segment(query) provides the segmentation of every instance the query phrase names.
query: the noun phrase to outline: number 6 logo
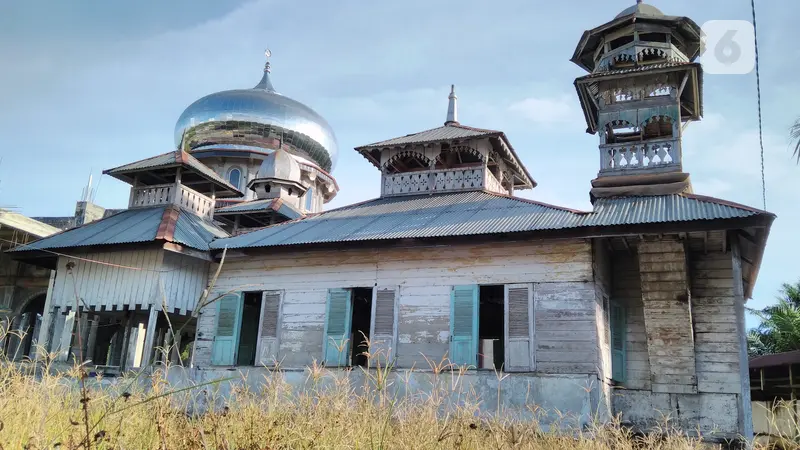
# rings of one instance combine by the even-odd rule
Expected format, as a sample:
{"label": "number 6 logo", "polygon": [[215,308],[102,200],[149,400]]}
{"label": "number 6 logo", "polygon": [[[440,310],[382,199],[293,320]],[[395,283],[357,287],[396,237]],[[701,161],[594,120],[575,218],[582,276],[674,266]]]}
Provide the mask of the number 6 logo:
{"label": "number 6 logo", "polygon": [[755,65],[754,28],[750,22],[739,20],[715,20],[704,23],[702,27],[701,60],[705,72],[711,74],[746,74],[751,72]]}

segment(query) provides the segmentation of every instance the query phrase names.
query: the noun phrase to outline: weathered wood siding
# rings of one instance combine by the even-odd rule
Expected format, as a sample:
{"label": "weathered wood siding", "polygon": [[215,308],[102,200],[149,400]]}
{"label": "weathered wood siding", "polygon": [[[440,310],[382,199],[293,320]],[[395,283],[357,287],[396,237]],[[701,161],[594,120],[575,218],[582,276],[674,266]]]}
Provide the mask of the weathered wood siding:
{"label": "weathered wood siding", "polygon": [[[81,300],[81,304],[103,310],[121,310],[126,306],[131,309],[138,308],[147,308],[152,305],[160,310],[166,294],[168,308],[172,312],[188,309],[195,304],[206,284],[207,262],[170,253],[158,248],[139,250],[84,253],[74,255],[83,259],[59,257],[51,307],[76,308],[76,294]],[[71,273],[67,270],[67,262],[74,262]]]}
{"label": "weathered wood siding", "polygon": [[612,299],[626,307],[626,376],[624,387],[628,389],[642,389],[649,390],[651,376],[645,326],[638,258],[634,250],[630,252],[615,252],[613,256],[613,268]]}
{"label": "weathered wood siding", "polygon": [[172,252],[164,251],[163,271],[159,274],[164,295],[170,312],[175,312],[184,315],[193,310],[207,285],[209,262]]}
{"label": "weathered wood siding", "polygon": [[599,374],[600,379],[607,383],[612,379],[612,369],[610,337],[609,305],[612,277],[610,255],[607,241],[603,239],[595,239],[593,243],[593,267],[595,283],[595,311],[597,339],[596,345]]}
{"label": "weathered wood siding", "polygon": [[697,380],[695,368],[695,347],[692,331],[691,307],[689,300],[689,285],[684,244],[681,240],[672,237],[652,241],[644,240],[639,243],[639,262],[645,323],[648,342],[649,361],[651,370],[651,388],[653,392],[676,393],[697,393]]}
{"label": "weathered wood siding", "polygon": [[[303,367],[321,358],[327,289],[334,288],[371,287],[397,287],[399,311],[397,362],[400,367],[429,368],[425,357],[435,361],[445,358],[449,351],[450,290],[453,285],[535,283],[536,345],[537,370],[557,372],[576,369],[588,372],[596,371],[596,341],[591,245],[583,240],[545,242],[516,242],[380,249],[361,249],[269,254],[225,261],[212,295],[231,290],[255,291],[266,290],[284,290],[284,299],[279,357],[285,367]],[[209,306],[203,310],[198,323],[198,337],[195,350],[195,363],[201,366],[209,365],[214,331],[216,308]]]}
{"label": "weathered wood siding", "polygon": [[721,393],[736,393],[741,394],[742,388],[739,370],[740,344],[734,290],[733,268],[731,254],[695,252],[691,254],[690,261],[691,268],[692,318],[694,327],[698,392]]}

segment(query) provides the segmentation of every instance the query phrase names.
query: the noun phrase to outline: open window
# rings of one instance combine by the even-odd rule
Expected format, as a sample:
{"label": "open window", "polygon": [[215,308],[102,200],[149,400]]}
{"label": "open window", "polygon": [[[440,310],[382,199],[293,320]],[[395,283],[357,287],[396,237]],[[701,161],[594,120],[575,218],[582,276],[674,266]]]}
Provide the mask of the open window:
{"label": "open window", "polygon": [[435,166],[435,170],[452,169],[467,167],[479,166],[483,165],[484,159],[483,155],[477,150],[471,147],[465,146],[451,146],[443,144],[440,154],[436,157]]}
{"label": "open window", "polygon": [[217,300],[216,331],[212,348],[212,365],[273,365],[278,356],[278,341],[280,318],[281,292],[276,291],[258,292],[230,293]]}
{"label": "open window", "polygon": [[533,312],[533,284],[513,284],[511,285],[483,285],[453,286],[451,297],[451,336],[450,359],[453,364],[476,368],[509,371],[530,371],[534,369],[533,335],[534,331]]}
{"label": "open window", "polygon": [[393,361],[397,330],[396,325],[397,315],[396,288],[377,288],[368,288],[330,289],[328,295],[324,335],[323,358],[326,366],[367,366],[370,362],[366,354],[368,352],[383,365]]}

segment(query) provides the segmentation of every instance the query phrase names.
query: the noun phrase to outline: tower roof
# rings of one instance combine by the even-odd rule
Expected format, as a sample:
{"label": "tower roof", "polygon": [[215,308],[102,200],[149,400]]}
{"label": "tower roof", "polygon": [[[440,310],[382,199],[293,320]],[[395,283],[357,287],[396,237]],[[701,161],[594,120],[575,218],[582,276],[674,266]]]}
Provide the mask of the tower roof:
{"label": "tower roof", "polygon": [[633,14],[640,16],[664,17],[664,14],[659,9],[651,5],[645,3],[641,0],[637,0],[636,4],[621,11],[616,17],[617,19]]}

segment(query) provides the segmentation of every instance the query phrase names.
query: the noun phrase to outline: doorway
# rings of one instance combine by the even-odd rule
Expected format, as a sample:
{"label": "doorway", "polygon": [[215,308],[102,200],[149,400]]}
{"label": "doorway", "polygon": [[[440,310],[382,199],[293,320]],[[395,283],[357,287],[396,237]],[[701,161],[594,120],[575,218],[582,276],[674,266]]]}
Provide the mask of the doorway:
{"label": "doorway", "polygon": [[353,307],[352,310],[351,345],[351,365],[366,367],[368,363],[367,356],[363,353],[368,351],[368,341],[370,337],[370,332],[372,308],[372,288],[352,288]]}
{"label": "doorway", "polygon": [[261,311],[262,292],[245,292],[243,296],[243,304],[240,334],[236,365],[250,366],[255,365],[258,334],[258,328]]}

